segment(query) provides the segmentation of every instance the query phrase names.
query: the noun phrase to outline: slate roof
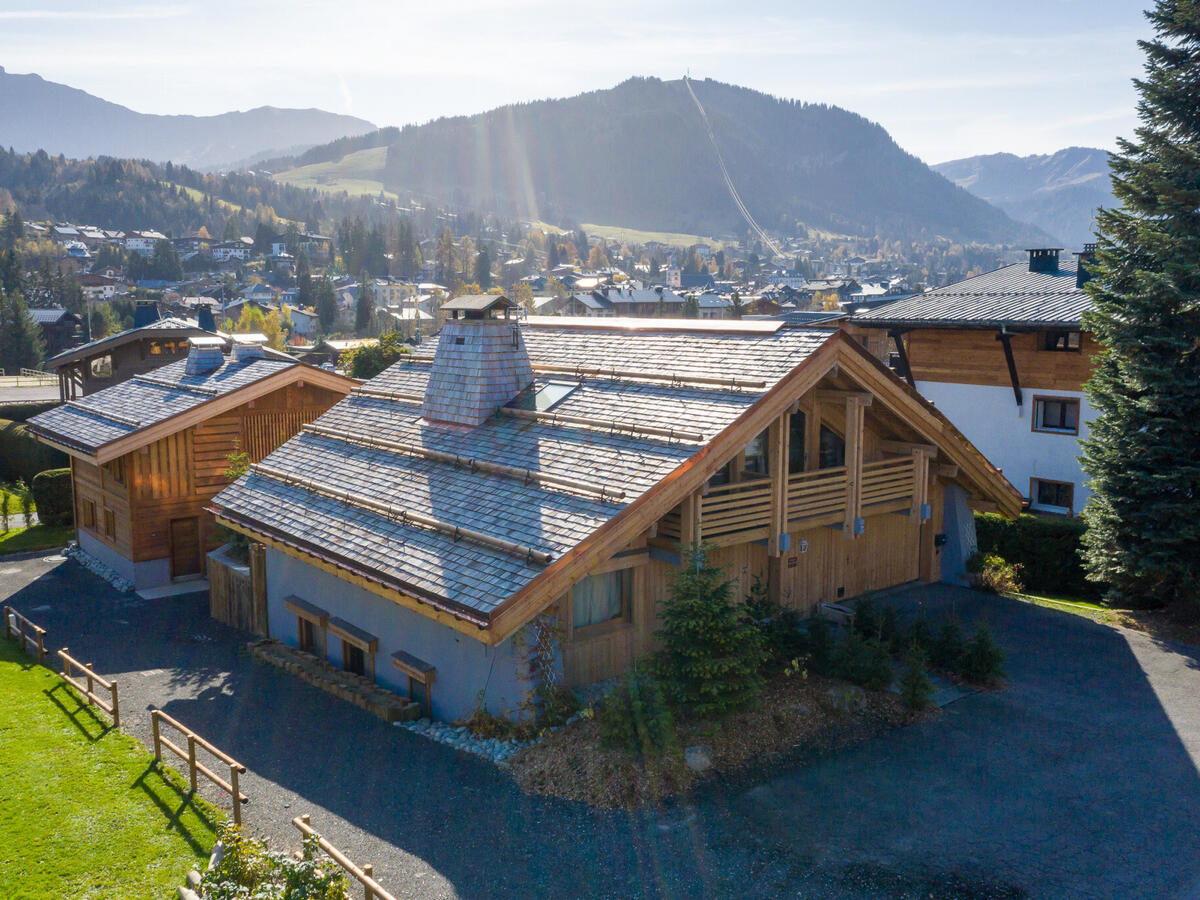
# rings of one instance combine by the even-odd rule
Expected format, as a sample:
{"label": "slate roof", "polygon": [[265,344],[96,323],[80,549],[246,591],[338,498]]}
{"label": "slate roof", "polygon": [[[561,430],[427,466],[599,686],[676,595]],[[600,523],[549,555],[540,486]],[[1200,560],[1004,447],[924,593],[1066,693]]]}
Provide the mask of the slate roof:
{"label": "slate roof", "polygon": [[[262,465],[214,497],[213,509],[245,525],[482,625],[511,596],[544,570],[530,557],[413,523],[401,511],[476,531],[558,559],[685,462],[830,338],[832,333],[783,329],[777,324],[720,332],[707,323],[637,319],[606,319],[572,327],[569,320],[543,319],[521,331],[539,386],[549,381],[578,381],[580,386],[551,408],[551,414],[678,430],[680,437],[642,435],[614,428],[495,414],[476,428],[433,426],[420,417],[436,341],[427,342],[329,410],[314,425],[277,449]],[[537,371],[538,367],[571,365],[599,369],[730,380],[730,386],[691,384],[631,377],[580,377]],[[543,475],[603,486],[616,493],[577,490],[540,480]],[[539,480],[490,473],[487,463],[532,470]],[[369,508],[359,498],[390,506],[389,516]],[[460,458],[460,465],[427,457],[429,451]],[[733,387],[749,379],[762,379],[762,388]],[[329,496],[332,491],[357,495],[348,500]],[[399,445],[416,445],[418,453],[407,452]]]}
{"label": "slate roof", "polygon": [[[40,325],[53,324],[61,320],[64,316],[73,315],[65,309],[60,307],[40,308],[29,307],[28,311],[30,318],[36,323]],[[79,319],[76,315],[74,318]]]}
{"label": "slate roof", "polygon": [[154,337],[156,332],[177,332],[189,335],[207,335],[212,333],[200,328],[194,320],[175,317],[164,317],[146,325],[130,329],[68,349],[46,360],[45,367],[57,367],[77,359],[89,357],[110,348],[144,337]]}
{"label": "slate roof", "polygon": [[1004,326],[1026,328],[1080,328],[1082,314],[1093,307],[1089,296],[1076,285],[1076,260],[1063,256],[1057,270],[1046,272],[1030,272],[1026,262],[1007,266],[915,296],[880,305],[868,311],[855,313],[849,320],[866,327],[908,327],[987,328]]}
{"label": "slate roof", "polygon": [[245,362],[229,359],[210,374],[191,376],[185,374],[186,358],[79,399],[71,401],[31,418],[28,423],[31,430],[56,442],[93,454],[105,445],[141,431],[170,417],[195,408],[219,396],[239,389],[297,364],[294,360],[258,358]]}

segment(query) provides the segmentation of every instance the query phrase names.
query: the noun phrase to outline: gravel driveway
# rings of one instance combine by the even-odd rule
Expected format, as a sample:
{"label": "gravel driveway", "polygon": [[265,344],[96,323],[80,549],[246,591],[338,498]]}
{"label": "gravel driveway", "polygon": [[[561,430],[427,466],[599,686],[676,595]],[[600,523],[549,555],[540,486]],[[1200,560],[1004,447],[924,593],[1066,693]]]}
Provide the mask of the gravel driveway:
{"label": "gravel driveway", "polygon": [[638,814],[599,812],[562,801],[524,796],[491,765],[423,740],[252,660],[242,648],[247,636],[207,619],[206,598],[193,595],[148,603],[117,593],[72,562],[55,555],[0,559],[0,594],[48,630],[51,647],[63,646],[119,681],[125,728],[149,743],[149,706],[159,706],[248,765],[246,821],[282,845],[299,845],[290,817],[307,811],[318,829],[355,859],[375,864],[377,878],[399,897],[923,897],[1200,898],[1200,651],[1168,645],[1061,613],[939,585],[904,592],[896,602],[956,609],[966,620],[985,615],[1009,653],[1010,688],[963,698],[934,719],[828,756],[793,759],[701,789],[685,804]]}

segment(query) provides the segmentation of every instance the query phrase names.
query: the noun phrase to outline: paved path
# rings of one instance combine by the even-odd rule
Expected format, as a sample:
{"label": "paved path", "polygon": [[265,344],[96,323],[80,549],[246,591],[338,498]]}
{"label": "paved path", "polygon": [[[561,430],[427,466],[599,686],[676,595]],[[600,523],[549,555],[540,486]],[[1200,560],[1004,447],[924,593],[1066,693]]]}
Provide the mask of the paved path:
{"label": "paved path", "polygon": [[903,595],[935,607],[955,606],[966,619],[984,613],[1009,651],[1010,689],[970,696],[946,708],[940,717],[826,757],[794,760],[701,790],[685,805],[639,814],[595,812],[573,803],[524,796],[491,765],[419,739],[250,659],[241,647],[246,636],[208,620],[204,600],[194,596],[151,602],[116,593],[74,564],[52,555],[0,560],[0,593],[48,630],[52,647],[64,644],[119,681],[127,729],[148,741],[148,707],[157,704],[249,765],[247,822],[287,846],[298,843],[288,820],[302,812],[355,860],[373,862],[379,879],[401,897],[725,897],[952,898],[991,897],[1200,898],[1200,651],[1158,645],[1143,635],[1117,631],[1065,614],[940,586]]}

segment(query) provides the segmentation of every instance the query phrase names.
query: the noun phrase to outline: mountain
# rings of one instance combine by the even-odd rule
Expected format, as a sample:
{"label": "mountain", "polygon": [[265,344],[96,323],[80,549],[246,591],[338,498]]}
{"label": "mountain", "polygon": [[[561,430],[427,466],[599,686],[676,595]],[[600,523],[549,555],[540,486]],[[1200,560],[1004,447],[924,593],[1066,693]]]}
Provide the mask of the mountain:
{"label": "mountain", "polygon": [[938,164],[932,168],[963,188],[999,207],[1016,219],[1031,223],[1055,236],[1068,247],[1078,247],[1092,239],[1094,213],[1097,208],[1117,205],[1111,190],[1107,151],[1093,148],[1071,147],[1052,154],[1021,157],[1005,153],[971,157]]}
{"label": "mountain", "polygon": [[[684,82],[635,77],[613,88],[567,98],[512,105],[468,117],[445,118],[400,129],[381,146],[377,135],[339,142],[336,154],[319,147],[292,161],[274,161],[277,179],[309,187],[386,191],[429,201],[559,223],[586,222],[650,230],[705,234],[742,234],[747,228],[726,187],[703,120]],[[796,223],[827,232],[907,238],[943,236],[957,240],[996,243],[1046,240],[1046,236],[957,187],[902,150],[881,126],[840,108],[779,99],[751,90],[709,80],[691,83],[705,111],[735,187],[760,226],[794,234]]]}
{"label": "mountain", "polygon": [[294,152],[344,136],[373,132],[376,126],[364,120],[314,109],[284,109],[265,107],[211,116],[153,115],[140,113],[68,86],[45,80],[35,74],[9,74],[0,66],[0,141],[18,151],[46,150],[50,154],[78,158],[105,156],[171,161],[197,168],[211,168]]}

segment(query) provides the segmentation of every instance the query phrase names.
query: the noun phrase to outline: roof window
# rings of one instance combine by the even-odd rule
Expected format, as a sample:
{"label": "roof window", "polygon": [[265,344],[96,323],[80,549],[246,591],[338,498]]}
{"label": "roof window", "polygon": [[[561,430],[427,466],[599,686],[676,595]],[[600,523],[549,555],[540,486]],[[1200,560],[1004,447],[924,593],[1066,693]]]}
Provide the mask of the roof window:
{"label": "roof window", "polygon": [[530,410],[541,412],[551,409],[576,390],[580,386],[578,382],[551,381],[539,387],[534,385],[522,391],[507,406],[511,408]]}

